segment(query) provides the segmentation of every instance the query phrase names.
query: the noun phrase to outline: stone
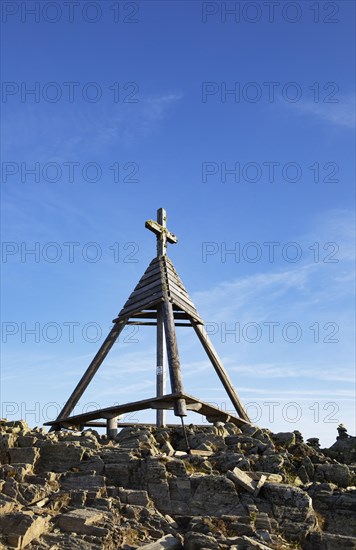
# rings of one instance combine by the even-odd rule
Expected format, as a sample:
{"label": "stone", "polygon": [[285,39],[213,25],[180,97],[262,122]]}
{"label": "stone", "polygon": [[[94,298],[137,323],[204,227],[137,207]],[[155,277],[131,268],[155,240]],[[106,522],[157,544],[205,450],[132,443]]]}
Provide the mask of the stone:
{"label": "stone", "polygon": [[255,468],[264,472],[280,474],[281,470],[283,469],[284,463],[284,458],[277,454],[273,455],[261,456],[258,461],[255,465]]}
{"label": "stone", "polygon": [[159,539],[154,542],[137,547],[141,550],[180,550],[182,547],[180,540],[172,535],[169,534]]}
{"label": "stone", "polygon": [[269,532],[270,532],[272,528],[270,519],[267,513],[259,512],[256,514],[255,523],[255,528],[261,530],[265,530]]}
{"label": "stone", "polygon": [[278,433],[273,435],[272,437],[276,445],[283,447],[288,447],[294,445],[296,442],[296,436],[295,432],[280,432]]}
{"label": "stone", "polygon": [[256,497],[257,497],[262,487],[267,479],[267,476],[265,475],[261,475],[260,479],[259,479],[255,488],[254,495]]}
{"label": "stone", "polygon": [[103,512],[98,510],[90,509],[78,509],[67,513],[61,514],[58,519],[58,526],[62,531],[71,533],[73,532],[83,534],[105,537],[110,532],[106,529],[101,527],[97,527],[93,524],[100,521],[103,517]]}
{"label": "stone", "polygon": [[282,483],[283,479],[283,476],[279,474],[273,474],[273,473],[268,475],[268,482],[271,483]]}
{"label": "stone", "polygon": [[321,449],[320,448],[319,438],[310,438],[308,439],[307,440],[307,444],[308,444],[312,447],[317,450]]}
{"label": "stone", "polygon": [[249,546],[247,547],[250,548],[256,548],[262,550],[270,550],[270,547],[252,538],[247,536],[243,536],[243,540],[247,542]]}
{"label": "stone", "polygon": [[20,447],[34,447],[37,441],[37,438],[32,435],[19,435],[17,439],[17,445]]}
{"label": "stone", "polygon": [[299,469],[298,470],[298,475],[301,481],[305,484],[309,483],[310,480],[305,467],[304,465],[301,465]]}
{"label": "stone", "polygon": [[231,471],[227,471],[227,478],[234,482],[237,487],[241,487],[250,493],[254,494],[257,486],[252,480],[250,476],[241,470],[237,466]]}
{"label": "stone", "polygon": [[240,536],[246,535],[249,536],[253,536],[254,534],[254,529],[251,524],[250,522],[250,518],[247,518],[248,522],[248,523],[240,521],[242,520],[239,517],[238,521],[231,522],[229,525],[229,531],[235,535]]}
{"label": "stone", "polygon": [[0,518],[0,532],[5,536],[8,547],[12,548],[21,549],[25,548],[32,541],[48,531],[48,526],[49,516],[37,516],[28,510],[23,512],[20,512],[8,514]]}
{"label": "stone", "polygon": [[95,475],[94,472],[90,476],[88,472],[85,476],[80,472],[68,472],[61,476],[60,480],[61,488],[64,490],[77,490],[75,489],[90,490],[97,489],[105,486],[105,479],[103,476]]}
{"label": "stone", "polygon": [[[200,449],[191,449],[190,451],[190,455],[193,456],[200,456],[207,457],[213,455],[214,453],[213,451],[207,448],[208,449],[203,449],[198,448]],[[202,446],[201,444],[200,447]]]}
{"label": "stone", "polygon": [[175,451],[173,447],[170,443],[169,441],[165,441],[160,450],[169,456],[173,456],[175,452]]}
{"label": "stone", "polygon": [[209,515],[219,517],[226,514],[237,513],[240,507],[240,500],[233,482],[224,476],[210,475],[191,475],[192,492],[192,496],[190,504],[191,515]]}
{"label": "stone", "polygon": [[119,489],[118,495],[122,503],[125,503],[133,505],[144,506],[148,506],[149,502],[150,502],[147,491],[135,490]]}
{"label": "stone", "polygon": [[302,464],[300,465],[304,466],[306,472],[310,480],[312,480],[314,475],[314,466],[310,458],[311,457],[305,456],[302,460]]}
{"label": "stone", "polygon": [[17,503],[15,499],[8,496],[0,493],[0,516],[10,513],[15,507]]}
{"label": "stone", "polygon": [[14,464],[18,463],[25,464],[30,464],[34,466],[38,459],[40,454],[40,449],[33,447],[16,447],[9,449],[10,464]]}
{"label": "stone", "polygon": [[79,444],[60,441],[54,444],[47,441],[40,449],[40,458],[37,467],[38,471],[64,472],[69,470],[73,467],[78,466],[81,461],[85,451]]}
{"label": "stone", "polygon": [[184,540],[184,550],[200,550],[207,549],[216,550],[217,546],[214,537],[201,533],[196,532],[192,531],[194,532],[189,532],[185,535]]}
{"label": "stone", "polygon": [[104,472],[105,465],[103,460],[99,456],[95,455],[91,456],[87,459],[82,461],[78,466],[78,470],[81,472],[86,472],[93,471],[98,475],[102,475]]}
{"label": "stone", "polygon": [[317,520],[312,505],[312,499],[302,489],[290,485],[282,484],[274,484],[267,482],[262,488],[263,495],[271,504],[274,518],[278,521],[280,526],[289,541],[290,540],[302,542],[308,533],[317,527]]}
{"label": "stone", "polygon": [[[356,487],[352,487],[356,466],[344,463],[352,457],[354,437],[340,437],[332,449],[320,449],[311,439],[305,445],[300,432],[273,434],[268,430],[246,425],[240,429],[231,424],[186,427],[188,436],[196,445],[191,454],[186,453],[186,445],[182,428],[129,427],[114,441],[87,430],[83,433],[62,431],[46,434],[41,428],[30,430],[20,423],[9,424],[0,420],[0,549],[11,548],[8,536],[17,548],[26,543],[41,526],[36,518],[42,518],[47,527],[27,545],[37,550],[60,548],[64,550],[99,550],[106,548],[164,548],[168,542],[182,549],[182,533],[186,535],[186,547],[194,549],[248,550],[254,548],[286,548],[296,545],[315,550],[353,548],[355,539]],[[12,524],[15,515],[25,527],[24,533],[6,531]],[[335,445],[349,445],[347,453],[335,450]]]}
{"label": "stone", "polygon": [[350,471],[347,465],[341,464],[319,464],[315,466],[315,474],[314,479],[317,481],[324,481],[334,483],[340,487],[348,487],[351,480]]}
{"label": "stone", "polygon": [[303,549],[306,550],[354,550],[356,547],[356,538],[333,534],[316,532],[313,532],[308,535],[304,544]]}

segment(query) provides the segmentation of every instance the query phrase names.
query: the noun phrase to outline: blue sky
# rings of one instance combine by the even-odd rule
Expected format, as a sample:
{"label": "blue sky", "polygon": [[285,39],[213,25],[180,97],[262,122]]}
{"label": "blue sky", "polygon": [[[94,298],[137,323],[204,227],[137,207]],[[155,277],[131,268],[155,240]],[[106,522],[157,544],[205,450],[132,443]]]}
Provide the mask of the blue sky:
{"label": "blue sky", "polygon": [[[179,243],[169,247],[169,255],[210,331],[211,338],[253,420],[275,431],[301,430],[306,437],[319,436],[323,445],[333,443],[338,421],[355,433],[354,278],[354,2],[281,2],[275,6],[251,2],[201,2],[197,1],[81,2],[70,13],[67,2],[50,3],[2,2],[2,359],[1,416],[26,417],[31,426],[51,418],[62,406],[111,327],[111,323],[155,253],[154,236],[144,228],[145,219],[154,218],[158,207],[167,208],[169,229],[178,235]],[[130,327],[113,349],[79,404],[76,412],[96,404],[101,407],[152,396],[155,391],[154,329],[147,327],[134,335]],[[183,328],[178,332],[185,390],[229,409],[224,393],[195,336]],[[223,12],[226,6],[240,11],[240,17]],[[150,413],[137,415],[139,420],[152,420]]]}

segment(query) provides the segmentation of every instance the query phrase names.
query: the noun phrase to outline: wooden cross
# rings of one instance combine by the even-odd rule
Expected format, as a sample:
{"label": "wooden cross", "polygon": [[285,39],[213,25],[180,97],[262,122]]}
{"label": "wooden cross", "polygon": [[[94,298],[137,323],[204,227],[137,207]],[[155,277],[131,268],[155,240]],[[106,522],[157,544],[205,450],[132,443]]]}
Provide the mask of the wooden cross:
{"label": "wooden cross", "polygon": [[[162,305],[157,305],[157,327],[156,342],[157,346],[156,351],[156,394],[158,398],[166,394],[166,356],[167,352],[162,310]],[[177,237],[167,229],[167,215],[165,209],[161,208],[157,210],[157,221],[151,220],[146,221],[145,227],[157,235],[157,257],[165,256],[167,252],[167,242],[172,244],[177,243]],[[162,408],[156,411],[156,423],[158,427],[164,426],[166,421],[165,412]]]}
{"label": "wooden cross", "polygon": [[161,208],[157,210],[157,221],[151,220],[146,221],[145,227],[157,235],[157,256],[159,257],[167,254],[167,242],[174,244],[178,241],[177,237],[167,229],[166,223],[167,221],[167,217],[165,209]]}

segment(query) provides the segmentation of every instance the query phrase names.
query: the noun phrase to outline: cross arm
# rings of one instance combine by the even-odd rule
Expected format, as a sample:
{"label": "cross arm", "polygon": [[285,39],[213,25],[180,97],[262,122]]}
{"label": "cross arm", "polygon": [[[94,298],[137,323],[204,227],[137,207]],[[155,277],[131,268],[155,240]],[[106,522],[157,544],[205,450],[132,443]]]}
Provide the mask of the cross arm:
{"label": "cross arm", "polygon": [[159,237],[164,233],[166,234],[167,241],[172,244],[177,243],[178,240],[176,236],[161,225],[157,222],[153,220],[149,220],[145,222],[145,227],[153,232]]}

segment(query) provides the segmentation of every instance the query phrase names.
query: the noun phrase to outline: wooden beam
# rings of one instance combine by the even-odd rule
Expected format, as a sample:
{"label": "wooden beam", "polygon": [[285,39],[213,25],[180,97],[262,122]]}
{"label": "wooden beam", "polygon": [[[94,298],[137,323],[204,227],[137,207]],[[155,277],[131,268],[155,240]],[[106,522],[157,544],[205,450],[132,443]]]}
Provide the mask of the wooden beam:
{"label": "wooden beam", "polygon": [[[157,319],[157,313],[155,312],[148,312],[142,311],[144,312],[138,312],[129,317],[132,319],[148,318],[146,319]],[[185,320],[189,320],[190,318],[186,313],[182,312],[174,311],[174,318],[176,319]]]}
{"label": "wooden beam", "polygon": [[[223,411],[213,405],[206,403],[195,397],[188,394],[168,394],[158,398],[153,398],[106,408],[80,414],[65,418],[66,417],[58,418],[56,421],[43,423],[46,425],[59,425],[63,427],[71,427],[90,426],[105,427],[107,423],[101,423],[93,424],[91,421],[101,418],[110,418],[128,413],[147,409],[151,408],[155,409],[164,405],[170,408],[174,405],[175,401],[179,398],[183,399],[189,409],[209,418],[217,419],[225,422],[229,421],[238,426],[250,425],[251,423],[235,416],[229,411]],[[118,426],[123,426],[126,424],[118,422]],[[128,423],[128,425],[135,425],[140,423]]]}
{"label": "wooden beam", "polygon": [[[129,321],[128,320],[127,325],[132,325],[151,326],[157,326],[157,323],[155,322],[143,321]],[[185,323],[175,322],[175,326],[178,327],[190,327],[192,326],[191,323]]]}
{"label": "wooden beam", "polygon": [[119,417],[117,416],[109,418],[108,417],[106,424],[107,431],[107,435],[110,439],[114,439],[116,437],[117,433],[117,426]]}
{"label": "wooden beam", "polygon": [[193,327],[219,377],[227,393],[237,412],[241,418],[248,422],[251,422],[248,415],[243,406],[225,369],[218,355],[213,346],[205,329],[202,325],[194,324],[193,322]]}
{"label": "wooden beam", "polygon": [[[156,423],[150,423],[130,422],[118,422],[118,428],[129,427],[156,427]],[[106,422],[96,421],[89,421],[84,424],[86,427],[95,429],[98,428],[104,428],[107,426]],[[169,428],[181,427],[181,423],[174,424],[166,424],[166,427]],[[207,424],[198,424],[194,423],[194,427],[207,427]]]}
{"label": "wooden beam", "polygon": [[[100,366],[126,324],[126,320],[118,322],[114,325],[87,369],[61,411],[58,417],[68,417],[75,407]],[[56,425],[53,425],[50,431],[56,430]]]}
{"label": "wooden beam", "polygon": [[160,279],[159,274],[153,281],[147,284],[145,284],[137,285],[134,290],[131,294],[129,298],[131,299],[131,298],[136,296],[145,291],[150,290],[154,292],[157,286],[160,286]]}
{"label": "wooden beam", "polygon": [[106,418],[137,411],[152,408],[158,402],[172,402],[177,397],[173,394],[169,394],[159,398],[156,397],[129,403],[123,404],[87,412],[69,417],[61,417],[59,418],[52,422],[46,422],[45,425],[52,425],[57,423],[57,420],[59,424],[73,424],[77,425],[85,423],[87,421],[94,420],[100,418]]}
{"label": "wooden beam", "polygon": [[154,289],[150,289],[146,290],[145,287],[136,291],[132,293],[129,299],[126,303],[123,309],[130,307],[131,305],[135,305],[143,300],[147,301],[146,298],[155,298],[162,296],[162,288],[160,282],[157,282]]}
{"label": "wooden beam", "polygon": [[[173,310],[171,302],[170,302],[167,294],[167,290],[164,289],[164,300],[162,303],[162,313],[166,339],[166,343],[168,359],[170,378],[172,393],[183,393],[183,385],[182,381],[179,356],[175,330]],[[186,405],[184,399],[179,398],[175,400],[174,414],[177,416],[186,416]]]}
{"label": "wooden beam", "polygon": [[[157,397],[162,397],[166,391],[166,346],[162,311],[162,307],[160,304],[157,308],[157,320],[156,343],[157,347],[156,352],[156,393]],[[163,406],[156,411],[156,423],[157,427],[163,427],[165,424],[165,412]]]}
{"label": "wooden beam", "polygon": [[121,311],[118,318],[120,320],[125,317],[129,317],[134,313],[138,312],[143,309],[147,309],[150,306],[155,306],[162,301],[162,299],[158,294],[156,297],[152,298],[149,297],[145,300],[140,301],[142,302],[133,303],[129,305],[124,307]]}

